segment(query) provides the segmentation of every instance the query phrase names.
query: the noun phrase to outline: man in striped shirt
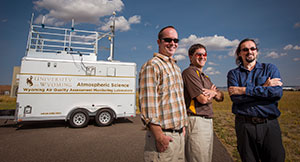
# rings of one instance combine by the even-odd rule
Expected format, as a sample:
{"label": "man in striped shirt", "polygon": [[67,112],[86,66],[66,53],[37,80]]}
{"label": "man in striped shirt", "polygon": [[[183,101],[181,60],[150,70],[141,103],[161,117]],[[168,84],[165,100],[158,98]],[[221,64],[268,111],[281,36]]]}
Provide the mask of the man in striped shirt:
{"label": "man in striped shirt", "polygon": [[146,137],[145,138],[144,161],[180,161],[184,162],[184,143],[185,127],[187,124],[187,118],[184,99],[183,88],[183,83],[180,68],[176,65],[176,61],[172,58],[178,46],[178,35],[176,29],[171,26],[167,26],[159,32],[157,41],[159,48],[159,53],[154,53],[154,56],[142,66],[139,76],[139,102],[142,120],[147,127]]}

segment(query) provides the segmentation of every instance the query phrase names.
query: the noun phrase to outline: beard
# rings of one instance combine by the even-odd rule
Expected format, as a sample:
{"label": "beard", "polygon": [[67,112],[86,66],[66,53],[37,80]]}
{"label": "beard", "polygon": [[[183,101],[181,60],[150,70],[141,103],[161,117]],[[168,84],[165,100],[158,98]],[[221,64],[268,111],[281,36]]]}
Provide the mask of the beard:
{"label": "beard", "polygon": [[[256,60],[256,57],[252,54],[248,53],[247,55],[246,53],[246,59],[245,60],[249,63],[251,63]],[[250,57],[250,58],[247,56],[252,55],[254,56],[252,57]]]}

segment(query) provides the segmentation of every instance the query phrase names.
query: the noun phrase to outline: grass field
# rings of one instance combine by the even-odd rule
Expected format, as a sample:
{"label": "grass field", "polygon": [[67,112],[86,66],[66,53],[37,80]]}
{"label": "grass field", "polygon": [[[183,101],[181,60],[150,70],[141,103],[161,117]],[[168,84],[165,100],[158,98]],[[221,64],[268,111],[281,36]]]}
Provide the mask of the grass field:
{"label": "grass field", "polygon": [[[285,149],[286,153],[286,162],[300,161],[300,135],[299,137],[300,131],[300,92],[284,91],[283,96],[279,103],[279,108],[282,113],[278,120],[279,120],[280,125],[282,132],[282,136]],[[215,115],[214,120],[214,128],[217,135],[232,156],[235,161],[241,161],[238,153],[236,147],[236,138],[234,126],[234,116],[231,112],[231,101],[227,92],[225,92],[225,101],[220,103],[214,102],[213,105]]]}
{"label": "grass field", "polygon": [[0,96],[0,110],[15,109],[16,107],[16,98],[12,98],[9,96]]}
{"label": "grass field", "polygon": [[[285,149],[286,153],[286,162],[300,161],[300,107],[300,92],[284,91],[283,96],[279,103],[279,108],[282,113],[278,120],[279,120],[282,132],[282,136]],[[213,105],[215,115],[214,120],[214,129],[217,135],[235,161],[241,161],[238,153],[236,147],[236,138],[234,126],[234,116],[231,111],[231,105],[232,103],[227,92],[224,92],[225,96],[224,102],[219,102],[221,103],[214,102]],[[0,96],[0,110],[7,109],[14,109],[16,104],[16,99],[5,96]],[[139,113],[138,108],[136,113]],[[137,101],[137,108],[138,106],[138,99]]]}

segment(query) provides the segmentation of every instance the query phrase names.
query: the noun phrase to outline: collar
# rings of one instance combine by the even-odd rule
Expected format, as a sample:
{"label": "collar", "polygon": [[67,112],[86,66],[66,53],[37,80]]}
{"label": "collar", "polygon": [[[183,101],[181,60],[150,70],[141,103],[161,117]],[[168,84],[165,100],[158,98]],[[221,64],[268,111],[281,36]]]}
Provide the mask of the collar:
{"label": "collar", "polygon": [[190,64],[190,66],[191,68],[196,70],[202,73],[203,73],[199,68],[192,64]]}
{"label": "collar", "polygon": [[194,70],[199,72],[199,74],[206,76],[203,72],[199,70],[199,68],[192,64],[190,64],[190,68],[192,68]]}
{"label": "collar", "polygon": [[[252,69],[262,69],[263,68],[262,64],[256,61],[255,67]],[[248,71],[250,70],[246,69],[242,64],[238,67],[244,70]]]}
{"label": "collar", "polygon": [[161,59],[166,62],[170,62],[168,61],[175,62],[176,64],[177,60],[176,60],[171,57],[169,57],[159,53],[154,53],[153,57],[157,57]]}

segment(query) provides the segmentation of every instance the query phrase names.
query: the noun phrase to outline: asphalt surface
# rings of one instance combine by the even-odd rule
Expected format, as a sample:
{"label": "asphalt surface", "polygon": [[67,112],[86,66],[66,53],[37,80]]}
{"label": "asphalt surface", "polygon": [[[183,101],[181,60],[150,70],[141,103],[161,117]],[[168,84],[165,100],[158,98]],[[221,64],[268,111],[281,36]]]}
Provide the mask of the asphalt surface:
{"label": "asphalt surface", "polygon": [[[12,121],[5,122],[4,120],[0,120],[0,162],[41,162],[45,161],[50,162],[75,162],[79,161],[82,162],[86,161],[93,162],[143,162],[143,152],[145,132],[139,117],[135,118],[123,119],[118,119],[113,125],[106,127],[98,127],[91,121],[88,126],[89,127],[79,129],[69,128],[68,124],[63,121],[54,121],[27,123],[17,129],[16,124]],[[232,161],[232,160],[225,148],[215,136],[214,143],[213,162],[223,162]]]}

